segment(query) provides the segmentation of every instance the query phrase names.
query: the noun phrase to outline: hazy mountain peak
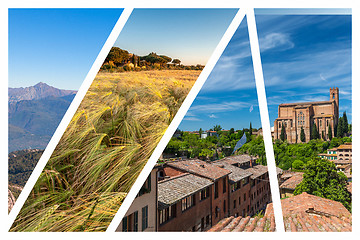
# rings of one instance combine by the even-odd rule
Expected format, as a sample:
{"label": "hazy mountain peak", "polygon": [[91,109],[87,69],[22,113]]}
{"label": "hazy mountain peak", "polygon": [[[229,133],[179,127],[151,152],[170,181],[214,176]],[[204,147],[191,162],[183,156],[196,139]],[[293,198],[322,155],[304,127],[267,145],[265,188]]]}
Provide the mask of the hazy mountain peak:
{"label": "hazy mountain peak", "polygon": [[41,82],[40,82],[36,84],[36,85],[28,87],[22,88],[24,87],[16,88],[9,88],[8,92],[9,94],[8,98],[10,103],[11,102],[16,102],[24,100],[36,100],[45,98],[50,97],[61,97],[73,94],[77,93],[75,92],[77,91],[69,90],[64,90],[53,87],[48,85],[48,84]]}

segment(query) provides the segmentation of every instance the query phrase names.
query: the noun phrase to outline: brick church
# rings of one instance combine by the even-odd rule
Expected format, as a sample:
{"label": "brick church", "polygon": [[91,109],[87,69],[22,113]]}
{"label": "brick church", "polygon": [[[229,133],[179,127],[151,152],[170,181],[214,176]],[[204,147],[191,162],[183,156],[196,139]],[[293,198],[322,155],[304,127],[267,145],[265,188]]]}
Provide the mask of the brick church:
{"label": "brick church", "polygon": [[274,123],[274,139],[280,139],[281,132],[281,128],[285,127],[285,137],[289,143],[299,143],[301,142],[300,138],[301,128],[304,128],[305,138],[305,142],[310,141],[311,131],[314,123],[318,130],[320,137],[325,136],[325,139],[329,139],[328,132],[329,124],[332,132],[332,136],[334,136],[334,126],[337,125],[339,117],[339,89],[337,88],[330,88],[330,100],[328,101],[293,103],[286,103],[278,105],[278,117]]}

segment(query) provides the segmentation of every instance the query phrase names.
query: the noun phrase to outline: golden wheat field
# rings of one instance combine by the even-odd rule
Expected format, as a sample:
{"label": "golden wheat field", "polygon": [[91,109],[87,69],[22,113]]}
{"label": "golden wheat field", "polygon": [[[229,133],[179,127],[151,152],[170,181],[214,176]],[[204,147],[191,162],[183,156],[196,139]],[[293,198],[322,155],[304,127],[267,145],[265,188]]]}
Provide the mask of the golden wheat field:
{"label": "golden wheat field", "polygon": [[98,73],[98,74],[65,132],[13,225],[10,231],[105,231],[129,190],[154,150],[201,71],[181,70],[165,70],[160,71],[125,72],[121,73]]}

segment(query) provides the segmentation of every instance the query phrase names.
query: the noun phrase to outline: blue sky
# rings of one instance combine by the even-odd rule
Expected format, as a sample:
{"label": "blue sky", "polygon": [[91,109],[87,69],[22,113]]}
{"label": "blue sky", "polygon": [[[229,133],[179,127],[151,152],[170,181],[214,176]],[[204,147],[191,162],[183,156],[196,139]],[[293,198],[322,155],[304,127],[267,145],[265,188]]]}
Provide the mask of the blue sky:
{"label": "blue sky", "polygon": [[[277,115],[277,111],[279,103],[329,100],[329,87],[340,87],[340,113],[346,110],[349,122],[351,121],[351,17],[344,15],[322,15],[318,16],[308,15],[256,15],[257,28],[259,39],[271,127]],[[183,130],[198,130],[199,128],[208,129],[219,123],[225,129],[233,128],[240,129],[249,127],[249,121],[255,129],[261,127],[259,111],[246,22],[244,19],[195,100],[179,127]]]}
{"label": "blue sky", "polygon": [[197,130],[201,127],[203,130],[212,128],[215,124],[220,124],[223,129],[228,129],[232,128],[236,129],[248,128],[251,121],[252,127],[257,128],[261,127],[256,89],[249,42],[246,18],[244,18],[213,70],[209,76],[179,127],[182,130]]}
{"label": "blue sky", "polygon": [[205,65],[236,13],[238,9],[134,9],[115,44],[116,46],[141,56],[147,55],[151,52],[166,55],[172,58],[177,58],[181,60],[183,64],[188,65],[204,64]]}
{"label": "blue sky", "polygon": [[34,85],[41,81],[58,88],[77,90],[82,83],[111,31],[121,14],[122,9],[9,9],[9,87],[25,87]]}
{"label": "blue sky", "polygon": [[338,87],[340,91],[340,116],[345,110],[350,123],[352,114],[351,107],[351,80],[351,15],[257,15],[256,18],[263,68],[271,126],[277,116],[277,106],[281,103],[316,101],[328,101],[330,96],[329,91],[330,87]]}

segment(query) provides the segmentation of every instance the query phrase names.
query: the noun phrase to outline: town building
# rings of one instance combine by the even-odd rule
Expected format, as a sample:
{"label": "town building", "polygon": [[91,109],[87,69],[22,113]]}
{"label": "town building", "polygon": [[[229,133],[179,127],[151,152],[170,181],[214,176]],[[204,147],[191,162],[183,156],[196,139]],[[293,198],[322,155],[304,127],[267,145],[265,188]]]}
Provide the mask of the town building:
{"label": "town building", "polygon": [[351,142],[349,143],[345,143],[336,148],[329,149],[328,148],[327,153],[322,153],[317,155],[324,159],[326,159],[333,162],[336,166],[337,170],[344,172],[350,182],[352,178],[352,144]]}
{"label": "town building", "polygon": [[159,224],[158,231],[203,231],[211,226],[211,218],[212,214],[211,203],[211,199],[213,182],[211,180],[188,173],[185,173],[171,178],[165,179],[158,183],[159,190],[158,205]]}
{"label": "town building", "polygon": [[326,139],[329,139],[328,130],[330,126],[332,136],[334,136],[334,129],[338,122],[339,116],[339,88],[330,88],[330,97],[329,101],[304,102],[300,103],[286,103],[278,105],[278,118],[275,119],[274,124],[274,139],[280,139],[282,128],[285,130],[285,139],[290,143],[301,143],[301,132],[303,128],[305,136],[305,142],[310,141],[311,131],[314,124],[315,124],[319,134]]}
{"label": "town building", "polygon": [[150,232],[157,231],[157,182],[157,166],[152,170],[150,175],[145,182],[125,215],[121,222],[115,231],[121,232],[125,232],[129,231],[136,232]]}
{"label": "town building", "polygon": [[[301,183],[303,179],[303,172],[292,172],[291,176],[285,180],[280,184],[280,192],[281,198],[292,197],[294,194],[295,189],[297,185]],[[289,172],[288,174],[290,175]]]}
{"label": "town building", "polygon": [[[228,212],[228,180],[229,182],[228,176],[231,172],[225,169],[220,168],[212,164],[196,159],[197,160],[175,161],[166,163],[166,168],[170,168],[178,170],[208,179],[213,182],[212,188],[210,192],[211,201],[212,205],[211,214],[211,223],[215,223],[219,220],[227,216]],[[169,172],[169,169],[166,170]]]}

